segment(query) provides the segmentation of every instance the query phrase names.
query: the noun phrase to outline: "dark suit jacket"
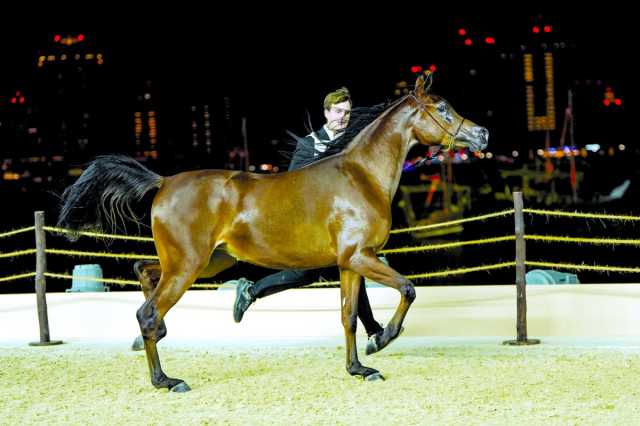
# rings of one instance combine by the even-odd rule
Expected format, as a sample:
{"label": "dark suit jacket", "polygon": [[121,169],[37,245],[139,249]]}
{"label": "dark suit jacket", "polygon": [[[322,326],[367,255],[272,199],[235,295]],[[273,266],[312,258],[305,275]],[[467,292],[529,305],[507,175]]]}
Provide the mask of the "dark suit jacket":
{"label": "dark suit jacket", "polygon": [[[297,143],[291,162],[288,169],[289,171],[297,169],[312,162],[312,161],[315,156],[315,139],[309,134]],[[327,134],[323,126],[318,130],[314,132],[318,139],[324,142],[328,142],[327,149],[330,149],[331,144],[331,140]]]}

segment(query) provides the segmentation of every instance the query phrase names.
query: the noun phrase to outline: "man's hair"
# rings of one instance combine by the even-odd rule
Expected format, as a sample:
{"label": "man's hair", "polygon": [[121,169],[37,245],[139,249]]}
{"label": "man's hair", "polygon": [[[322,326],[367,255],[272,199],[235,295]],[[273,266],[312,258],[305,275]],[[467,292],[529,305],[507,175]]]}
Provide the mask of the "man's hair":
{"label": "man's hair", "polygon": [[340,103],[347,101],[351,103],[351,99],[349,91],[345,86],[341,88],[326,95],[324,102],[324,110],[330,110],[332,105]]}

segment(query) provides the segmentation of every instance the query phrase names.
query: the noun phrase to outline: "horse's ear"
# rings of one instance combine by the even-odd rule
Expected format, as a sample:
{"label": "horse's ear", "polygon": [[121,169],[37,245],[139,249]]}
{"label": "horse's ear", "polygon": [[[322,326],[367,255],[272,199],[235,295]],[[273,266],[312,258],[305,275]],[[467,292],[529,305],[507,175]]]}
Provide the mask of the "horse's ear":
{"label": "horse's ear", "polygon": [[427,70],[426,72],[425,70],[424,85],[424,94],[428,94],[430,90],[433,80],[433,74],[431,71]]}
{"label": "horse's ear", "polygon": [[425,93],[424,89],[425,85],[425,79],[423,75],[420,75],[417,79],[415,84],[414,91],[415,95],[420,96],[424,95]]}

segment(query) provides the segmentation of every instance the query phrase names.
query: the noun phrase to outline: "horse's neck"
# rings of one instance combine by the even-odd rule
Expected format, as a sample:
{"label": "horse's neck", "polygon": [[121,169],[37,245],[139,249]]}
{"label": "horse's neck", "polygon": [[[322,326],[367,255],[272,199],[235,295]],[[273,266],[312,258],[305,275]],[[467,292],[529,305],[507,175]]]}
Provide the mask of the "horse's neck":
{"label": "horse's neck", "polygon": [[383,113],[380,117],[373,122],[358,135],[359,139],[346,154],[350,163],[355,163],[365,170],[370,179],[388,196],[390,203],[396,191],[402,173],[404,161],[410,147],[411,130],[410,125],[413,114],[413,110],[405,102],[401,102]]}

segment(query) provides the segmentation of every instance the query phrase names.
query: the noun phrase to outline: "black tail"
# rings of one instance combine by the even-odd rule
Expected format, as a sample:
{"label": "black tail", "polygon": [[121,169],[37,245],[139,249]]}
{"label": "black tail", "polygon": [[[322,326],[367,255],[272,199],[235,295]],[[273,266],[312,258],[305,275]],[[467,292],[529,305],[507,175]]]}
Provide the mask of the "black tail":
{"label": "black tail", "polygon": [[86,230],[102,231],[105,224],[107,229],[113,232],[117,232],[119,220],[124,226],[126,218],[139,224],[140,220],[133,211],[130,202],[139,200],[149,191],[162,185],[163,177],[151,171],[133,159],[122,155],[106,155],[97,157],[82,174],[75,183],[66,189],[61,198],[61,208],[57,226],[75,231]]}

